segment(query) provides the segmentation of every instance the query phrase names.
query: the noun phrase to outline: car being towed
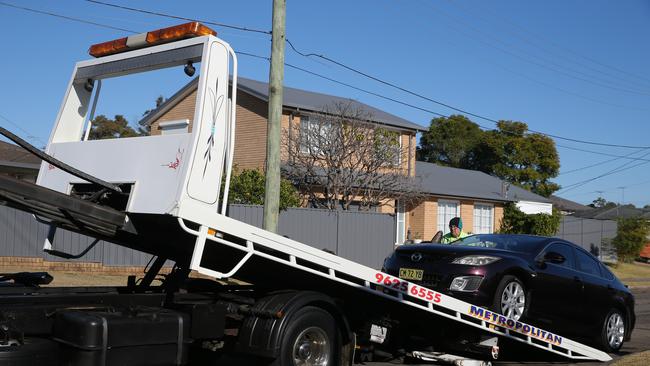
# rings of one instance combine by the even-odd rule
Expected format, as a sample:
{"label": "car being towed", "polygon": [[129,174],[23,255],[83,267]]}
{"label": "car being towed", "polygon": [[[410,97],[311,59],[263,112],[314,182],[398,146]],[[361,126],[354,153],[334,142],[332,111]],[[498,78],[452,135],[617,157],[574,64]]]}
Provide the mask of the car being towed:
{"label": "car being towed", "polygon": [[521,319],[564,335],[589,342],[608,352],[619,351],[624,341],[629,340],[635,323],[634,298],[630,291],[597,259],[583,249],[569,242],[556,238],[525,235],[481,234],[470,236],[450,244],[425,243],[398,247],[384,262],[384,272],[480,306],[484,306],[515,320]]}

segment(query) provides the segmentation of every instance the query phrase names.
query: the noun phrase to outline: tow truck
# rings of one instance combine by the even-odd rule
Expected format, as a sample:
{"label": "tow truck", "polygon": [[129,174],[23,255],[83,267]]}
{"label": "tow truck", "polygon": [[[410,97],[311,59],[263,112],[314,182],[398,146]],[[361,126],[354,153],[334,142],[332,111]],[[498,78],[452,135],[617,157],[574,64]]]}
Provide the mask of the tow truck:
{"label": "tow truck", "polygon": [[[507,317],[307,245],[227,217],[228,190],[233,161],[236,120],[237,60],[234,50],[211,29],[199,23],[193,22],[93,45],[88,52],[94,57],[75,65],[45,151],[38,150],[4,128],[0,132],[43,160],[36,184],[0,176],[0,203],[28,212],[51,228],[43,250],[68,259],[80,256],[57,248],[54,236],[57,229],[67,229],[151,254],[152,259],[142,279],[131,276],[123,287],[46,287],[52,278],[46,273],[6,274],[0,290],[0,365],[178,365],[211,363],[222,357],[246,357],[244,364],[301,365],[347,365],[375,357],[396,358],[407,355],[425,360],[488,364],[499,355],[498,339],[505,339],[575,360],[611,360],[608,354],[546,330]],[[189,75],[197,71],[195,65],[199,65],[197,96],[191,128],[185,123],[165,123],[171,129],[161,135],[103,140],[88,139],[103,80],[168,68],[182,68]],[[175,263],[170,273],[160,273],[167,261]]]}

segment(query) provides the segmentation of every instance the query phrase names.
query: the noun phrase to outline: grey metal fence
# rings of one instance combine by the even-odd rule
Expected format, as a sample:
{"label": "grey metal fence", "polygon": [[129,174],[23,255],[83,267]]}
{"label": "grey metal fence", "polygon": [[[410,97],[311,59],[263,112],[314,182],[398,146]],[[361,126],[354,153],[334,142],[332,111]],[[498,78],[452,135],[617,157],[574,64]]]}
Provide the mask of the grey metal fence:
{"label": "grey metal fence", "polygon": [[[384,258],[394,249],[396,223],[393,215],[368,212],[335,211],[303,208],[291,208],[281,212],[278,225],[278,233],[316,248],[329,250],[344,258],[375,268],[381,267]],[[229,216],[255,226],[262,227],[263,217],[263,206],[245,205],[231,205],[229,209]]]}
{"label": "grey metal fence", "polygon": [[[311,209],[292,208],[280,213],[279,230],[280,234],[320,249],[327,249],[345,258],[376,268],[380,267],[384,258],[392,251],[395,238],[395,219],[393,215],[375,213],[334,211]],[[50,261],[60,261],[64,259],[45,254],[41,249],[48,232],[48,226],[36,221],[31,214],[0,205],[0,257],[41,257]],[[101,240],[93,249],[76,261],[97,262],[113,266],[145,266],[151,255],[113,244]],[[64,230],[58,228],[54,243],[56,249],[70,253],[80,253],[93,242],[93,238]],[[263,206],[239,205],[230,205],[229,216],[258,227],[262,227]]]}
{"label": "grey metal fence", "polygon": [[[36,221],[32,215],[25,212],[0,205],[0,256],[7,257],[41,257],[49,261],[60,261],[64,259],[46,254],[42,250],[43,244],[48,232],[48,226]],[[75,261],[86,262],[98,262],[112,266],[145,266],[150,259],[151,255],[113,244],[109,242],[99,241],[85,256]],[[61,229],[57,229],[54,240],[54,245],[57,250],[74,254],[82,252],[86,248],[96,239]]]}
{"label": "grey metal fence", "polygon": [[590,219],[568,216],[563,216],[559,230],[556,236],[564,239],[579,245],[604,261],[615,261],[615,251],[611,244],[611,240],[616,236],[617,229],[617,225],[616,221],[610,220],[602,220]]}

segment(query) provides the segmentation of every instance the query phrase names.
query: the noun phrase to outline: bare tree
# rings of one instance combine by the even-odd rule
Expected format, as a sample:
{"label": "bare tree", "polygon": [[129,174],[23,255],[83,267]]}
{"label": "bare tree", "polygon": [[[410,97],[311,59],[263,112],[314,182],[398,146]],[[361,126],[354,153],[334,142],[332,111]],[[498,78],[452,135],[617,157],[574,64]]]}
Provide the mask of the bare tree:
{"label": "bare tree", "polygon": [[408,151],[401,148],[400,133],[371,122],[373,117],[367,112],[356,107],[351,103],[336,103],[325,108],[319,113],[302,116],[300,125],[292,126],[283,132],[283,149],[288,155],[283,170],[284,176],[299,186],[314,206],[329,209],[350,209],[351,203],[358,202],[362,210],[393,203],[396,198],[408,203],[421,199],[421,192],[415,178],[408,175]]}

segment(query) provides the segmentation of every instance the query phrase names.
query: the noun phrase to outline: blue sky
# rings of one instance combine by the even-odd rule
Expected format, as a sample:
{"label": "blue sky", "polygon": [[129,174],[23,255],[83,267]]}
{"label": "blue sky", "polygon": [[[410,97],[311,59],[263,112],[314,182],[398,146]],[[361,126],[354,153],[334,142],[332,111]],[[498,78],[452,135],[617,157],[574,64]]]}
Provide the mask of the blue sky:
{"label": "blue sky", "polygon": [[[643,0],[613,1],[604,0],[484,1],[413,0],[409,1],[371,0],[347,1],[287,1],[287,37],[301,52],[321,54],[432,99],[493,119],[525,121],[533,130],[574,139],[635,146],[650,146],[650,2]],[[47,140],[75,61],[86,59],[88,46],[130,34],[125,32],[0,5],[0,28],[3,33],[0,66],[0,124],[39,145]],[[650,160],[650,150],[618,148],[557,140],[561,161],[561,174],[555,181],[564,186],[598,177],[618,168],[632,168],[594,180],[559,195],[587,204],[599,195],[614,201],[644,205],[650,203],[650,161],[619,159],[613,156],[626,156]],[[180,16],[270,31],[272,1],[147,1],[105,0],[110,3]],[[183,21],[108,7],[83,1],[0,0],[4,3],[140,32],[177,24]],[[385,100],[287,67],[285,74],[285,85],[356,99],[427,127],[434,115]],[[319,59],[302,57],[287,47],[286,62],[376,93],[446,115],[458,112],[388,87]],[[152,105],[157,94],[168,96],[183,81],[163,77],[147,81],[154,91],[151,95],[133,92],[120,110],[131,122]],[[235,50],[265,56],[270,54],[270,36],[211,25]],[[268,62],[243,55],[239,57],[239,75],[263,81],[268,79]],[[493,122],[469,117],[483,126],[494,127]]]}

